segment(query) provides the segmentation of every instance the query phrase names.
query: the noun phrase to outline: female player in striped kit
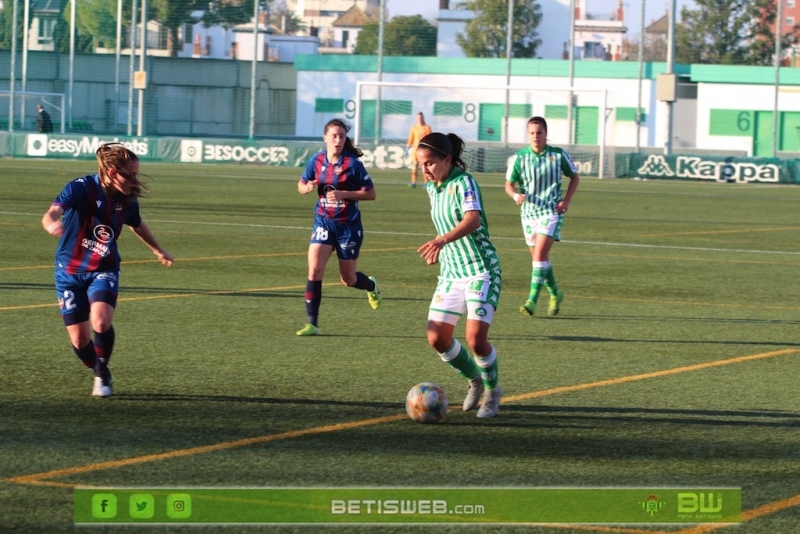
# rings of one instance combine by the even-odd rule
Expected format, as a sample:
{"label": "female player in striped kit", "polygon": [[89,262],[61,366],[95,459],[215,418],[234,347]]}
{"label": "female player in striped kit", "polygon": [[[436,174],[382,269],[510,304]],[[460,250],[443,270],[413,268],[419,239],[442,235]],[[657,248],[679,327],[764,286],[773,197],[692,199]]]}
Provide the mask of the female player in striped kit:
{"label": "female player in striped kit", "polygon": [[[502,392],[498,382],[498,367],[496,350],[488,340],[488,331],[498,304],[501,288],[501,270],[496,250],[489,238],[488,226],[483,207],[481,191],[476,180],[466,172],[466,166],[461,157],[464,146],[463,140],[455,134],[430,133],[418,143],[417,156],[427,179],[426,190],[431,200],[431,216],[438,236],[419,247],[418,252],[429,265],[440,263],[440,272],[438,282],[429,310],[427,328],[428,341],[442,359],[469,381],[468,391],[462,407],[466,411],[477,406],[482,394],[484,399],[476,416],[489,419],[498,415]],[[465,334],[468,345],[474,355],[473,360],[459,341],[453,338],[453,331],[460,317],[466,314],[467,320]]]}
{"label": "female player in striped kit", "polygon": [[376,200],[376,193],[373,182],[359,159],[362,154],[347,135],[350,127],[340,119],[332,119],[325,125],[323,138],[327,147],[313,156],[309,161],[297,185],[299,193],[305,195],[316,191],[318,198],[315,208],[315,218],[308,250],[308,275],[305,293],[307,324],[295,334],[301,336],[319,335],[318,317],[322,296],[322,283],[327,263],[335,248],[339,262],[340,279],[347,286],[366,291],[370,306],[374,309],[379,309],[382,298],[376,279],[355,270],[363,239],[363,229],[358,201]]}
{"label": "female player in striped kit", "polygon": [[[505,190],[520,208],[520,213],[525,240],[530,249],[532,257],[532,270],[530,292],[527,301],[519,308],[522,313],[533,317],[542,286],[546,287],[550,296],[547,314],[553,316],[559,313],[564,294],[557,286],[552,266],[549,259],[549,252],[554,242],[559,240],[564,217],[579,183],[578,169],[564,150],[546,145],[547,123],[543,117],[532,117],[527,123],[529,146],[517,152],[507,170]],[[571,178],[566,194],[561,197],[562,174]]]}
{"label": "female player in striped kit", "polygon": [[97,148],[98,173],[78,178],[67,184],[42,218],[42,225],[49,234],[60,238],[55,259],[55,281],[60,311],[75,353],[85,366],[95,371],[92,396],[107,397],[112,394],[112,382],[108,364],[114,345],[115,335],[112,323],[119,290],[120,257],[117,250],[117,240],[124,224],[128,226],[165,266],[173,265],[173,257],[160,246],[140,215],[138,199],[145,188],[139,179],[139,158],[121,143],[106,143]]}

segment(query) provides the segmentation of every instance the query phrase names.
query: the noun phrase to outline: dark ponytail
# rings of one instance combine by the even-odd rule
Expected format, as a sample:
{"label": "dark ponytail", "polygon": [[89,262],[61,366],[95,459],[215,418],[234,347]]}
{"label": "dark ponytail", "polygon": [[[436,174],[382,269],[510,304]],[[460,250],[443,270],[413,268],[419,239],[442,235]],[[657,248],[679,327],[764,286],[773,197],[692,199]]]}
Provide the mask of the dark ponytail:
{"label": "dark ponytail", "polygon": [[[346,133],[351,129],[350,125],[341,119],[335,118],[326,123],[323,134],[326,134],[330,127],[340,127],[344,129]],[[346,136],[344,150],[353,154],[360,159],[364,152],[354,145],[349,136]]]}
{"label": "dark ponytail", "polygon": [[435,132],[426,136],[419,142],[418,147],[426,148],[438,153],[443,157],[451,156],[453,165],[465,171],[467,170],[467,166],[461,157],[465,147],[465,142],[457,135],[453,133],[446,134]]}

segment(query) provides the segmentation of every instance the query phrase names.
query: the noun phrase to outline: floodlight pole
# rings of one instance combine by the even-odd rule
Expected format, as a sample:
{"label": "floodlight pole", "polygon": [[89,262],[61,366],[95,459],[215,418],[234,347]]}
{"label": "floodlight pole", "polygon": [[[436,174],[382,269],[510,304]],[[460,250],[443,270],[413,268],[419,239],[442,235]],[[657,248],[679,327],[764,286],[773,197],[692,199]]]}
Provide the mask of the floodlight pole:
{"label": "floodlight pole", "polygon": [[15,91],[15,71],[16,67],[15,63],[16,53],[17,29],[18,9],[18,0],[13,0],[13,11],[11,52],[10,63],[10,74],[9,87],[10,91],[9,106],[9,123],[8,128],[9,132],[13,132],[14,103]]}
{"label": "floodlight pole", "polygon": [[[30,0],[24,0],[24,17],[23,40],[22,71],[22,75],[21,90],[23,94],[26,92],[27,70],[28,50],[29,21]],[[20,112],[21,123],[21,127],[24,131],[25,115],[25,106],[23,101]]]}
{"label": "floodlight pole", "polygon": [[122,15],[122,0],[117,0],[117,13],[116,36],[115,63],[115,91],[114,120],[114,130],[117,131],[118,119],[120,80],[120,67],[121,45]]}
{"label": "floodlight pole", "polygon": [[772,143],[772,158],[777,157],[778,145],[778,133],[780,120],[779,119],[778,105],[780,82],[780,72],[782,48],[781,37],[782,39],[782,8],[783,0],[777,0],[776,28],[775,49],[775,74],[774,97]]}
{"label": "floodlight pole", "polygon": [[[666,74],[674,74],[675,43],[676,25],[676,0],[671,0],[669,13],[668,36],[668,42],[666,68]],[[674,111],[675,104],[672,100],[667,103],[667,137],[664,150],[665,155],[671,155],[673,147]],[[677,94],[677,82],[675,89]]]}
{"label": "floodlight pole", "polygon": [[69,64],[68,98],[68,120],[69,128],[72,129],[73,109],[74,66],[75,47],[76,29],[76,6],[77,0],[71,0],[70,15],[70,41]]}
{"label": "floodlight pole", "polygon": [[574,58],[575,40],[575,0],[570,0],[570,13],[569,48],[568,52],[569,64],[569,100],[567,108],[568,134],[568,145],[572,146],[574,137],[573,134],[573,92],[575,57]]}
{"label": "floodlight pole", "polygon": [[503,124],[503,135],[504,146],[508,148],[509,130],[510,102],[510,89],[512,56],[513,38],[513,26],[514,0],[510,0],[508,10],[506,53],[506,89]]}
{"label": "floodlight pole", "polygon": [[130,137],[133,135],[133,104],[134,96],[135,44],[137,13],[137,0],[132,0],[132,13],[131,28],[129,34],[130,45],[129,66],[128,116],[127,119],[127,136]]}
{"label": "floodlight pole", "polygon": [[641,118],[642,100],[643,70],[645,37],[645,0],[642,0],[640,11],[640,33],[638,51],[638,93],[636,113],[636,135],[635,152],[640,154],[640,141],[642,116]]}
{"label": "floodlight pole", "polygon": [[[146,83],[145,67],[146,51],[147,29],[147,0],[142,0],[142,17],[141,15],[142,28],[140,48],[140,55],[139,70],[142,76],[145,77],[145,85]],[[138,113],[137,137],[142,137],[144,133],[144,118],[145,96],[145,88],[140,86],[138,96],[138,104],[139,102]]]}
{"label": "floodlight pole", "polygon": [[[380,0],[379,19],[378,49],[377,64],[377,80],[382,82],[383,68],[383,54],[385,31],[385,16],[386,0]],[[382,125],[382,115],[381,86],[378,86],[378,90],[376,102],[376,107],[375,130],[374,141],[375,145],[380,144],[380,136]]]}
{"label": "floodlight pole", "polygon": [[254,138],[255,122],[255,109],[256,87],[258,51],[259,49],[258,43],[259,33],[259,2],[256,0],[254,3],[254,24],[253,37],[254,41],[253,52],[253,58],[251,66],[250,94],[249,127],[249,139],[251,142]]}

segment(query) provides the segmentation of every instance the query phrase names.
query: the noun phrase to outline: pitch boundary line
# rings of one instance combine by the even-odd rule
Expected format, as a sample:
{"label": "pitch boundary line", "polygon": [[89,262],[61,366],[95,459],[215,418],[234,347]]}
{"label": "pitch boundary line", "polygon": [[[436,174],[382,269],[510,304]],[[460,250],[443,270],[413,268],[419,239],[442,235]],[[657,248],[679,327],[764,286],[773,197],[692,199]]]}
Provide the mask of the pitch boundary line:
{"label": "pitch boundary line", "polygon": [[[769,254],[789,255],[800,255],[799,251],[773,251],[703,247],[693,247],[669,245],[655,245],[631,243],[621,243],[567,240],[562,240],[561,243],[568,244],[578,244],[594,246],[608,246],[664,249],[715,252],[730,253]],[[193,225],[224,226],[275,229],[300,230],[308,231],[310,226],[294,226],[248,223],[211,222],[203,221],[185,221],[169,220],[146,218],[147,222],[158,223]],[[420,233],[370,230],[367,234],[429,237],[431,233]],[[0,215],[42,216],[37,214],[0,211]],[[510,240],[523,241],[520,237],[493,236],[491,240]]]}

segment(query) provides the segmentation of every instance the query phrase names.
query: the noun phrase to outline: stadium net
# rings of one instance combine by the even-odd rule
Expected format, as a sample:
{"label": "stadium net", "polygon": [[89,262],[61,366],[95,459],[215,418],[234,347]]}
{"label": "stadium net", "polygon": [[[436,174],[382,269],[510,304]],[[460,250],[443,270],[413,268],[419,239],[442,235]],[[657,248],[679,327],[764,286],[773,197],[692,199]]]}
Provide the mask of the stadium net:
{"label": "stadium net", "polygon": [[526,123],[531,116],[544,116],[548,124],[548,144],[566,149],[579,166],[579,173],[601,177],[614,175],[613,155],[608,151],[614,133],[607,120],[609,113],[607,91],[576,89],[535,89],[509,86],[469,87],[461,85],[418,84],[357,81],[354,122],[354,139],[356,143],[405,144],[417,114],[421,111],[433,131],[457,133],[467,144],[465,159],[472,170],[479,172],[504,172],[508,158],[519,149],[528,145]]}
{"label": "stadium net", "polygon": [[[19,91],[0,90],[0,131],[36,131],[37,105],[41,104],[50,116],[54,131],[63,133],[69,128],[65,116],[66,110],[64,93],[23,92]],[[8,119],[13,116],[13,121]]]}

